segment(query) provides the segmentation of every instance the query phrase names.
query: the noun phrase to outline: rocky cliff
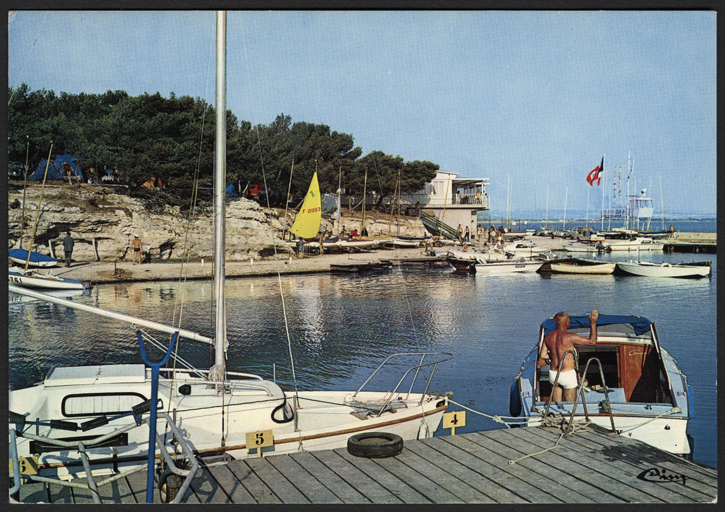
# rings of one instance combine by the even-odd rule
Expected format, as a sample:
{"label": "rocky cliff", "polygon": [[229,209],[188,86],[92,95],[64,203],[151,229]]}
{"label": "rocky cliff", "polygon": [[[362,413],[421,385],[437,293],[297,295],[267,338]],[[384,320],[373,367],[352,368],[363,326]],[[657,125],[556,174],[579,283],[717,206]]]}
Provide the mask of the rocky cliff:
{"label": "rocky cliff", "polygon": [[[37,252],[63,258],[62,240],[68,230],[75,241],[73,261],[116,261],[131,260],[130,244],[135,234],[152,260],[213,259],[213,239],[212,208],[207,204],[197,209],[198,214],[190,218],[176,206],[169,206],[160,202],[131,197],[123,191],[100,185],[74,185],[47,183],[43,192],[42,203],[38,217],[38,203],[42,187],[40,183],[31,183],[26,190],[23,235],[24,247],[27,248],[37,220],[33,245]],[[283,228],[280,216],[285,212],[264,208],[255,202],[240,198],[226,200],[226,261],[239,261],[269,257],[279,253],[288,254],[291,250],[285,246],[281,238]],[[408,218],[398,223],[385,217],[368,214],[365,220],[371,235],[420,236],[426,231],[419,220]],[[8,248],[19,247],[23,214],[23,187],[11,186],[8,195]],[[341,224],[347,224],[347,229],[360,229],[360,218],[344,216]],[[331,231],[341,229],[330,220],[323,218],[323,227]],[[289,226],[294,218],[289,214]]]}

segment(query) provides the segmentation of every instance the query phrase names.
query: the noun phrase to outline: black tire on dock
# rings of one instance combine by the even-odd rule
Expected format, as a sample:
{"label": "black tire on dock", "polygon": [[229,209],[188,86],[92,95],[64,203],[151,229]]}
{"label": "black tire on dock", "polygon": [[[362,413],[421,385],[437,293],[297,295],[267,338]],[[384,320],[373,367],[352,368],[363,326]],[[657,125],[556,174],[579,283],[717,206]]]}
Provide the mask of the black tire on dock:
{"label": "black tire on dock", "polygon": [[403,448],[403,439],[399,436],[395,434],[382,432],[368,432],[357,434],[350,437],[347,442],[347,449],[350,454],[357,457],[376,458],[382,458],[394,456],[402,452]]}
{"label": "black tire on dock", "polygon": [[169,473],[162,477],[159,489],[160,496],[163,503],[171,503],[176,497],[183,483],[182,477],[173,473]]}

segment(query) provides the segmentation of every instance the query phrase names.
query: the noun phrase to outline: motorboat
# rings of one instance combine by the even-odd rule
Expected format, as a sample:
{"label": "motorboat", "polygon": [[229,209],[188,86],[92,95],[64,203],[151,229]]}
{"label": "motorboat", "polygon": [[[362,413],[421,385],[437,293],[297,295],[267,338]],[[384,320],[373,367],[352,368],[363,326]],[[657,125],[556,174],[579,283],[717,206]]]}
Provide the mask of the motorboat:
{"label": "motorboat", "polygon": [[[525,426],[539,426],[543,424],[560,423],[566,424],[567,432],[576,425],[587,421],[675,454],[686,456],[691,450],[686,431],[688,421],[693,415],[693,394],[685,375],[675,359],[662,347],[654,324],[648,319],[638,316],[600,315],[597,322],[598,334],[596,345],[579,346],[575,352],[578,384],[575,401],[559,402],[551,400],[552,384],[549,380],[549,365],[536,365],[545,336],[556,328],[553,317],[542,322],[536,344],[524,360],[511,388],[510,399],[511,416],[522,417]],[[589,316],[571,316],[569,331],[588,338],[590,329]]]}
{"label": "motorboat", "polygon": [[613,240],[603,243],[606,251],[659,251],[663,250],[664,245],[661,241],[655,240],[650,237],[635,237],[631,239],[617,240]]}
{"label": "motorboat", "polygon": [[18,267],[9,267],[9,283],[28,288],[54,290],[79,290],[90,289],[92,286],[90,282],[66,278],[56,275],[52,275],[50,272],[43,274],[34,270],[24,270]]}
{"label": "motorboat", "polygon": [[569,253],[592,253],[605,252],[605,247],[600,241],[595,244],[590,244],[582,242],[572,242],[574,243],[564,244],[563,247],[563,251]]}
{"label": "motorboat", "polygon": [[599,260],[580,258],[564,258],[549,260],[543,263],[538,270],[539,273],[586,274],[612,274],[616,266],[616,262],[606,262]]}
{"label": "motorboat", "polygon": [[617,268],[621,273],[629,275],[649,277],[684,278],[694,278],[707,277],[711,276],[712,266],[712,262],[692,262],[675,264],[665,263],[637,262],[629,261],[631,262],[617,262]]}

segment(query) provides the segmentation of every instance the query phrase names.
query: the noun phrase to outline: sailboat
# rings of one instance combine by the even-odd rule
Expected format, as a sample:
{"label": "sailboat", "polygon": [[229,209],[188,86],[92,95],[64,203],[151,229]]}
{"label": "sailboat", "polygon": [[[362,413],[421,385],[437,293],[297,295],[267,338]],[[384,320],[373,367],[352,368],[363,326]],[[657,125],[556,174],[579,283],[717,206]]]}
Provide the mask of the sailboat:
{"label": "sailboat", "polygon": [[[347,391],[284,391],[278,384],[256,375],[225,371],[225,355],[227,343],[224,296],[224,214],[226,134],[225,79],[226,13],[217,13],[216,157],[214,183],[214,220],[215,258],[214,294],[216,302],[215,339],[194,332],[66,300],[10,285],[11,291],[136,325],[140,352],[147,364],[101,365],[51,368],[43,381],[31,387],[9,391],[11,464],[13,478],[26,467],[33,470],[22,477],[31,481],[50,475],[61,480],[96,479],[111,474],[102,483],[118,478],[119,469],[135,470],[159,458],[169,462],[185,455],[193,465],[206,456],[240,458],[345,447],[351,435],[374,431],[395,434],[406,440],[432,437],[449,403],[448,397],[429,391],[437,365],[453,356],[446,353],[411,353],[390,355],[359,388]],[[209,370],[163,368],[177,337],[214,345],[215,363]],[[173,335],[165,359],[152,365],[146,359],[140,326]],[[369,391],[381,370],[404,359],[413,360],[396,385],[385,391]],[[189,479],[182,484],[170,477],[180,471],[172,467],[172,473],[160,474],[159,485],[167,497],[183,495]],[[146,422],[153,428],[134,428]],[[149,480],[153,486],[153,471],[149,471]],[[158,406],[159,416],[152,415]]]}

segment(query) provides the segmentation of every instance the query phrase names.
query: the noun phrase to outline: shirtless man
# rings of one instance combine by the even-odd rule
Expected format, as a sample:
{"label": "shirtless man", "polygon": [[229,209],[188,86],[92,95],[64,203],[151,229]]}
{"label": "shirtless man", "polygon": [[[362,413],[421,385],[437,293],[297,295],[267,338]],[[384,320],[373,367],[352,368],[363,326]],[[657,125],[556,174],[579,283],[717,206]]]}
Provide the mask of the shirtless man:
{"label": "shirtless man", "polygon": [[[596,345],[597,339],[597,325],[598,313],[595,309],[589,316],[590,322],[590,335],[588,339],[577,334],[567,332],[570,325],[570,320],[568,314],[564,312],[557,313],[554,318],[556,329],[545,336],[540,356],[540,360],[550,358],[550,365],[549,380],[553,386],[556,379],[560,360],[567,351],[576,351],[575,347],[586,345]],[[570,353],[564,357],[556,388],[552,392],[552,401],[562,401],[562,387],[563,389],[563,401],[574,401],[576,397],[577,379],[574,354]]]}

